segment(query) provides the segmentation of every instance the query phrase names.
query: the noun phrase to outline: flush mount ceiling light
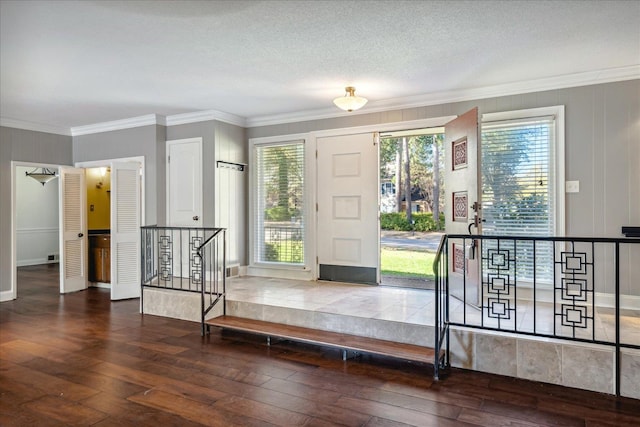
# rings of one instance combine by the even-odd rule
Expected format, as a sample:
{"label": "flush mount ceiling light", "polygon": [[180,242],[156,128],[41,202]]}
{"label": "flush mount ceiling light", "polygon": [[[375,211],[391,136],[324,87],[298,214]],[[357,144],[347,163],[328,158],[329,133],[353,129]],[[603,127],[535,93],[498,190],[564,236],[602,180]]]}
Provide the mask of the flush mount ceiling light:
{"label": "flush mount ceiling light", "polygon": [[366,98],[360,97],[355,95],[355,87],[347,86],[345,89],[345,95],[341,97],[336,98],[333,102],[337,107],[349,112],[362,108],[368,101]]}
{"label": "flush mount ceiling light", "polygon": [[25,172],[26,176],[33,178],[44,186],[48,182],[56,178],[57,177],[56,172],[47,168],[40,168],[39,172],[37,167],[33,171],[29,172]]}

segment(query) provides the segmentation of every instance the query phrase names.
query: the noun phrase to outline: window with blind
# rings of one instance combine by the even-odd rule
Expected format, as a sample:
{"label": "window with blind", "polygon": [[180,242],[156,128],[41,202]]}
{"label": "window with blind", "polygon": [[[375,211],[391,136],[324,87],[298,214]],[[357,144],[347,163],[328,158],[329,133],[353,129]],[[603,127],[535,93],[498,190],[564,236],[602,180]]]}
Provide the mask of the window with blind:
{"label": "window with blind", "polygon": [[[483,217],[485,221],[482,234],[506,236],[532,236],[545,237],[557,235],[556,164],[556,116],[545,116],[512,118],[508,120],[494,121],[483,121],[482,126],[482,163]],[[553,274],[553,256],[551,243],[537,242],[535,248],[531,241],[506,242],[500,242],[502,248],[513,247],[518,261],[516,274],[519,279],[542,281],[551,281]],[[495,242],[487,241],[487,245],[495,245]]]}
{"label": "window with blind", "polygon": [[253,254],[254,262],[294,265],[305,265],[304,245],[305,237],[304,184],[305,167],[304,160],[304,141],[291,142],[271,145],[260,145],[255,147],[256,170],[254,186],[254,249]]}

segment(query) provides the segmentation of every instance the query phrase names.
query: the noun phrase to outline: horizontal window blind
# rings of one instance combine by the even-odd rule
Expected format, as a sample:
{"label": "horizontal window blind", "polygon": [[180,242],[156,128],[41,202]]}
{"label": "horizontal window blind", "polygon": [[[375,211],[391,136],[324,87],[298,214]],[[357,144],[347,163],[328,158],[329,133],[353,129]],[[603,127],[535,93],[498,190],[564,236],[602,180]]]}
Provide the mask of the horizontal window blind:
{"label": "horizontal window blind", "polygon": [[[555,130],[554,116],[547,116],[486,123],[482,124],[482,198],[484,224],[482,233],[490,235],[555,236],[554,210],[555,206],[555,164],[554,160]],[[551,280],[553,271],[552,245],[539,243],[534,252],[531,244],[522,242],[515,245],[518,259],[518,270],[516,274],[521,278],[533,278],[533,268],[535,259],[537,280]]]}
{"label": "horizontal window blind", "polygon": [[304,140],[273,145],[256,146],[256,169],[254,191],[255,199],[253,217],[255,233],[254,262],[302,265],[305,263],[304,252],[305,223],[304,182],[305,167],[304,160]]}

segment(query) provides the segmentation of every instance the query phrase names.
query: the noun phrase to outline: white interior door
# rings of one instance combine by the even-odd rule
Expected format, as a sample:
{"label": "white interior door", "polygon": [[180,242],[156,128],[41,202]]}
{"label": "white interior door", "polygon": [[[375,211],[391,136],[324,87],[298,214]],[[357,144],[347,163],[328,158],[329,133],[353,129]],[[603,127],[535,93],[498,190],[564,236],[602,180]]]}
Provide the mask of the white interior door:
{"label": "white interior door", "polygon": [[372,133],[317,138],[317,197],[318,201],[317,218],[317,246],[319,280],[326,280],[375,284],[379,283],[379,176],[377,135]]}
{"label": "white interior door", "polygon": [[84,169],[79,169],[67,167],[61,167],[59,171],[60,201],[59,215],[60,225],[60,293],[67,293],[87,289],[87,224],[85,174]]}
{"label": "white interior door", "polygon": [[140,165],[136,163],[113,163],[111,167],[111,299],[116,300],[140,297],[140,207],[141,203],[140,186]]}
{"label": "white interior door", "polygon": [[[482,230],[480,217],[481,197],[481,182],[480,137],[478,121],[478,109],[474,108],[446,124],[445,129],[445,228],[446,234],[481,234]],[[450,260],[449,283],[451,293],[460,298],[464,296],[466,301],[475,305],[480,305],[480,264],[481,253],[479,240],[474,241],[457,239],[450,239],[448,248]]]}
{"label": "white interior door", "polygon": [[180,140],[167,141],[167,201],[168,205],[167,220],[167,225],[174,226],[202,226],[202,198],[203,194],[202,173],[202,138],[192,138]]}

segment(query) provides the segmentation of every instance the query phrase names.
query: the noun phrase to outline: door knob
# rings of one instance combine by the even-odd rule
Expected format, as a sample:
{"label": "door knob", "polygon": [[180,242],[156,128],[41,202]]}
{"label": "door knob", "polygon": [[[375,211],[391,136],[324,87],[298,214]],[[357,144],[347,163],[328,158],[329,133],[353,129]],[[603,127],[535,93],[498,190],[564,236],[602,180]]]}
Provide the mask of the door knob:
{"label": "door knob", "polygon": [[197,216],[193,216],[193,220],[195,221],[198,221],[199,220],[199,216],[195,215]]}
{"label": "door knob", "polygon": [[85,235],[83,233],[78,233],[78,238],[81,238]]}

